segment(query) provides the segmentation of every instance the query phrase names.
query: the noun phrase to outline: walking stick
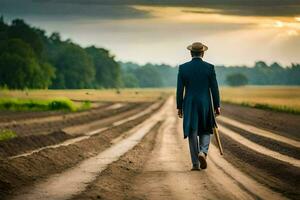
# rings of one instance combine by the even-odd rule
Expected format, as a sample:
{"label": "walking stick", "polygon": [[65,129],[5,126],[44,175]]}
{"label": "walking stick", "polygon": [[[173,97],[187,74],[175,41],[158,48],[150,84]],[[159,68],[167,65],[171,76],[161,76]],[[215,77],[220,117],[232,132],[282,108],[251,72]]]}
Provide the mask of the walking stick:
{"label": "walking stick", "polygon": [[221,155],[223,155],[223,150],[222,145],[220,140],[220,136],[218,131],[218,127],[217,125],[215,113],[214,108],[212,94],[210,89],[210,94],[211,102],[212,110],[215,124],[214,122],[213,131],[213,133],[217,142],[218,147]]}

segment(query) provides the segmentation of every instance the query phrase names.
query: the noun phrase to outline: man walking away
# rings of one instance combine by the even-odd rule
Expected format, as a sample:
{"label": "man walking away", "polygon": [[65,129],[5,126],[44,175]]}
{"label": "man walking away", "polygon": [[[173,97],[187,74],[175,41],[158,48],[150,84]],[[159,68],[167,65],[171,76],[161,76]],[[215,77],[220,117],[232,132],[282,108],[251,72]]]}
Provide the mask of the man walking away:
{"label": "man walking away", "polygon": [[[210,137],[213,132],[213,127],[215,123],[214,112],[218,115],[220,114],[220,101],[218,85],[215,72],[213,65],[202,60],[204,52],[209,48],[200,42],[196,42],[186,48],[191,51],[192,60],[179,66],[176,98],[177,102],[178,116],[183,119],[183,126],[184,138],[188,137],[190,152],[192,163],[192,170],[207,169],[207,164],[206,159],[208,152],[210,141]],[[214,110],[212,110],[211,102],[214,106]],[[210,91],[212,95],[212,103]]]}

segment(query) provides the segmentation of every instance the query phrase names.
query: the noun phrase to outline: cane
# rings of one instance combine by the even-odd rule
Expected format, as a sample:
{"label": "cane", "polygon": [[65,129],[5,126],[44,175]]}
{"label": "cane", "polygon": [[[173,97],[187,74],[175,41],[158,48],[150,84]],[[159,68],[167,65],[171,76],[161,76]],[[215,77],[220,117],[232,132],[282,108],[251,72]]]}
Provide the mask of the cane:
{"label": "cane", "polygon": [[213,101],[211,90],[210,91],[211,104],[214,120],[215,122],[213,128],[213,133],[217,142],[218,147],[221,155],[223,155],[223,150],[222,145],[220,140],[220,136],[218,130],[217,121],[216,123],[216,118],[214,110],[214,106]]}

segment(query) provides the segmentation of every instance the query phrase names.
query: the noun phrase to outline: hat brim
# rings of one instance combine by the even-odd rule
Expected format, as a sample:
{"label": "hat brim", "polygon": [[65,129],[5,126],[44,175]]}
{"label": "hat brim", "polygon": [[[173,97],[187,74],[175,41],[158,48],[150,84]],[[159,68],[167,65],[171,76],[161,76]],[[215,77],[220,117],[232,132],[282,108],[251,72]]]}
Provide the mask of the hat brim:
{"label": "hat brim", "polygon": [[204,47],[200,50],[201,49],[194,49],[193,50],[192,45],[190,45],[186,48],[189,50],[195,52],[203,52],[208,50],[208,47],[204,45],[201,46]]}

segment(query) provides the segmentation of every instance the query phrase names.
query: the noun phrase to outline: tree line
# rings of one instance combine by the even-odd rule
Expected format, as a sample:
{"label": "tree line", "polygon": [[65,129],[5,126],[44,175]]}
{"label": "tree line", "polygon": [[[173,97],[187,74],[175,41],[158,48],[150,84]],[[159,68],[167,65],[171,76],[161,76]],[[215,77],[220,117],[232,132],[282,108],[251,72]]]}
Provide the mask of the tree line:
{"label": "tree line", "polygon": [[20,19],[13,20],[11,24],[5,23],[2,16],[0,19],[0,86],[12,89],[37,88],[71,89],[80,88],[114,88],[122,86],[121,73],[120,66],[108,50],[92,46],[84,48],[75,43],[70,40],[62,40],[59,33],[53,33],[48,37],[44,30],[38,29],[30,26]]}
{"label": "tree line", "polygon": [[[269,65],[262,61],[257,61],[254,65],[249,67],[245,66],[215,66],[216,73],[218,82],[221,85],[228,85],[235,86],[248,84],[255,85],[300,85],[300,64],[291,64],[291,66],[282,66],[276,62],[270,65]],[[160,65],[149,64],[143,65],[139,65],[134,63],[128,62],[130,63],[120,63],[122,71],[122,74],[125,74],[128,82],[124,82],[126,87],[134,87],[138,86],[143,87],[176,87],[178,67],[172,67],[164,64]]]}
{"label": "tree line", "polygon": [[[13,20],[11,24],[5,23],[2,16],[0,19],[0,87],[6,87],[10,89],[38,88],[67,89],[98,88],[119,88],[124,87],[128,88],[141,87],[172,87],[176,86],[178,68],[164,64],[153,64],[149,63],[142,65],[130,62],[117,62],[114,57],[108,50],[94,46],[84,48],[70,40],[62,40],[59,33],[53,33],[48,36],[44,30],[32,27],[22,20],[18,19]],[[242,66],[216,66],[215,68],[219,85],[225,85],[230,84],[228,80],[234,83],[241,81],[242,77],[242,84],[261,85],[300,85],[300,64],[293,64],[290,66],[282,66],[276,62],[270,65],[262,61],[258,61],[252,67]]]}

